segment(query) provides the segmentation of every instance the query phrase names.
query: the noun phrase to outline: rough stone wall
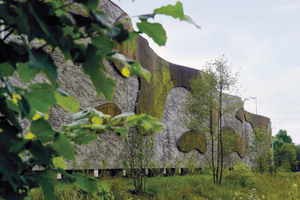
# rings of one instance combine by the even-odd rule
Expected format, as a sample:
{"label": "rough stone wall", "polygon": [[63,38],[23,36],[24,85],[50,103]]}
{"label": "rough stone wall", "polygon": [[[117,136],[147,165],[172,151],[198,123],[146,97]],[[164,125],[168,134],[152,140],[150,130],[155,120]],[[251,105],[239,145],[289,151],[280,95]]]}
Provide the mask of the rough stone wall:
{"label": "rough stone wall", "polygon": [[[119,71],[122,67],[114,63],[105,62],[107,69],[107,76],[112,78],[115,82],[117,86],[113,100],[111,102],[119,108],[122,113],[126,112],[147,113],[158,118],[163,123],[163,127],[162,131],[156,134],[156,146],[157,150],[154,158],[161,167],[174,167],[175,162],[179,161],[183,161],[180,167],[184,167],[185,162],[192,157],[196,165],[200,167],[207,167],[205,154],[200,153],[198,149],[193,149],[189,152],[183,152],[178,149],[177,142],[188,130],[185,124],[189,120],[184,112],[184,103],[189,91],[187,90],[188,80],[199,73],[199,70],[173,64],[166,61],[159,57],[149,46],[148,42],[143,37],[138,37],[137,42],[138,48],[133,55],[126,55],[139,61],[143,67],[149,70],[152,75],[149,84],[142,78],[133,77],[127,78],[122,77]],[[90,169],[101,169],[103,161],[107,162],[107,168],[122,168],[122,160],[121,156],[123,147],[123,141],[120,135],[116,133],[109,132],[100,135],[98,140],[88,145],[75,146],[75,149],[78,154],[76,163],[68,162],[67,169],[81,168],[85,165],[90,167]],[[63,56],[57,51],[51,54],[58,68],[58,80],[61,89],[74,97],[80,103],[80,110],[91,107],[96,108],[103,104],[107,103],[103,97],[99,99],[91,82],[83,73],[80,67],[71,62],[64,62]],[[261,124],[270,129],[270,121],[268,118],[259,116],[246,112],[242,108],[224,118],[224,125],[231,127],[240,138],[245,134],[244,142],[251,141],[250,140],[254,126]],[[51,109],[49,121],[55,129],[59,129],[63,125],[72,122],[71,113],[58,106]],[[122,16],[127,15],[117,6],[108,0],[101,0],[98,8],[103,10],[116,21]],[[249,161],[249,156],[240,156],[245,144],[242,142],[236,147],[239,154],[234,152],[230,155],[230,159],[235,160]],[[19,86],[26,85],[15,77],[10,81]],[[32,82],[47,80],[41,75],[36,77]],[[24,121],[24,127],[28,126],[28,122]],[[241,101],[237,97],[234,101]],[[125,55],[129,53],[123,52]]]}

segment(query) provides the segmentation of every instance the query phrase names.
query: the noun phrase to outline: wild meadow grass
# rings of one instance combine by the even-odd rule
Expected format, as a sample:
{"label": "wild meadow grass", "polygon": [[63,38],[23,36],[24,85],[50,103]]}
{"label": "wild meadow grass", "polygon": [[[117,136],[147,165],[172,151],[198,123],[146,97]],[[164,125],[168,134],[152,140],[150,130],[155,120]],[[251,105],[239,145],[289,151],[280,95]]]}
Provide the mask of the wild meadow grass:
{"label": "wild meadow grass", "polygon": [[[132,192],[134,188],[132,180],[123,177],[98,180],[101,183],[105,183],[110,189],[111,194],[113,195],[115,200],[146,200],[150,199],[157,200],[204,200],[208,199],[215,200],[238,200],[243,199],[252,200],[295,200],[300,199],[300,173],[280,173],[275,176],[272,176],[268,174],[261,174],[251,173],[251,175],[232,178],[231,176],[226,175],[221,186],[214,184],[210,173],[204,173],[200,174],[183,176],[157,177],[147,178],[146,193],[140,194],[139,195]],[[66,199],[94,199],[77,187],[68,185],[61,183],[57,183],[56,188],[58,199],[68,200]],[[31,191],[31,199],[43,199],[41,189],[36,189]]]}

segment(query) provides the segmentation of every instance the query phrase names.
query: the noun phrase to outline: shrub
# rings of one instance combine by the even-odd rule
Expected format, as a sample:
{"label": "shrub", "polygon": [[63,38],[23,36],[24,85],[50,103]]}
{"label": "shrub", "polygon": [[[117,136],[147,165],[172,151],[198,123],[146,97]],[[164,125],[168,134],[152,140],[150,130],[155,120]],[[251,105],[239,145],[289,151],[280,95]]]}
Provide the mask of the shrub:
{"label": "shrub", "polygon": [[244,179],[250,176],[252,176],[252,173],[251,168],[247,163],[237,162],[234,166],[232,170],[227,170],[226,173],[225,177],[229,179]]}
{"label": "shrub", "polygon": [[120,178],[113,180],[113,181],[111,185],[111,191],[114,196],[116,200],[125,200],[129,199],[128,186],[128,181],[125,180],[121,178]]}
{"label": "shrub", "polygon": [[194,162],[194,156],[191,156],[184,164],[185,168],[187,168],[187,173],[191,175],[195,174],[196,172],[196,164]]}

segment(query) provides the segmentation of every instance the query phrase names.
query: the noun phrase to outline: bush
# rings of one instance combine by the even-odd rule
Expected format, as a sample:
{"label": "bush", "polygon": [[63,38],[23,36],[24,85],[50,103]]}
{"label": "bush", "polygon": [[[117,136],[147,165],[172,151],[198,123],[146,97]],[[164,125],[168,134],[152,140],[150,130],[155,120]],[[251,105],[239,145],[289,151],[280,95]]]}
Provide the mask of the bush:
{"label": "bush", "polygon": [[201,170],[200,169],[200,174],[205,175],[212,175],[212,170],[210,168],[206,168]]}
{"label": "bush", "polygon": [[229,179],[244,179],[253,175],[252,174],[251,165],[250,167],[247,163],[237,162],[234,166],[232,170],[227,170],[225,173],[225,177]]}
{"label": "bush", "polygon": [[113,181],[111,185],[111,191],[114,196],[116,200],[125,200],[129,199],[128,186],[128,181],[125,180],[121,178],[120,178],[113,180]]}

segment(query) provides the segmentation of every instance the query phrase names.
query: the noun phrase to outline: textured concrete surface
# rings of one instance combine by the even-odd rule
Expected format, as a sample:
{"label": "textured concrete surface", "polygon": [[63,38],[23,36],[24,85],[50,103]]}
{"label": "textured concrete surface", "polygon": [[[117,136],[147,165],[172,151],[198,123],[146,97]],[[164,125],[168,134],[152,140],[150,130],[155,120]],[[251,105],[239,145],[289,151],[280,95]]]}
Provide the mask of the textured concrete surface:
{"label": "textured concrete surface", "polygon": [[[141,112],[144,108],[149,113],[159,118],[163,124],[163,130],[156,134],[156,146],[157,150],[154,158],[161,167],[175,167],[175,163],[181,163],[179,167],[184,167],[188,159],[192,158],[197,166],[202,167],[207,167],[205,155],[200,153],[198,150],[194,149],[189,152],[183,152],[178,149],[177,144],[178,139],[188,130],[185,124],[189,120],[184,112],[184,100],[188,95],[187,84],[187,80],[199,72],[197,70],[173,64],[166,61],[157,56],[149,46],[146,40],[140,37],[137,41],[141,44],[135,55],[142,65],[152,73],[152,80],[155,80],[150,87],[144,80],[136,77],[125,78],[121,76],[118,69],[111,63],[105,62],[107,69],[107,76],[112,78],[115,82],[117,86],[113,100],[111,102],[118,106],[122,113],[127,112]],[[91,169],[99,169],[103,167],[103,162],[107,162],[107,168],[122,168],[122,160],[121,156],[123,145],[123,141],[120,135],[110,132],[99,135],[99,139],[88,145],[74,146],[78,154],[76,163],[70,162],[67,163],[68,169],[89,167]],[[73,96],[80,103],[80,110],[91,107],[95,108],[103,104],[107,103],[103,97],[99,99],[93,86],[89,78],[84,75],[80,67],[70,61],[64,62],[63,56],[56,50],[52,55],[58,68],[58,80],[60,84],[60,89]],[[253,125],[248,120],[240,119],[245,115],[239,113],[239,120],[236,116],[237,109],[235,112],[228,115],[224,118],[224,126],[231,126],[240,137],[244,133],[247,137],[249,142],[253,131]],[[59,129],[62,125],[70,123],[72,120],[71,113],[58,106],[51,109],[49,121],[55,129]],[[124,15],[124,12],[116,5],[108,0],[101,0],[98,8],[103,10],[115,20]],[[250,161],[249,156],[242,158],[235,152],[228,157],[228,161],[240,160],[244,162]],[[15,86],[26,86],[16,77],[10,80]],[[42,82],[47,80],[43,75],[39,75],[30,82]],[[28,127],[28,121],[22,121],[23,127]],[[156,100],[160,101],[155,104],[150,104]],[[237,97],[234,101],[241,101]],[[268,121],[268,126],[270,129],[270,121]],[[251,114],[252,119],[256,119]],[[209,151],[205,154],[209,155]]]}

